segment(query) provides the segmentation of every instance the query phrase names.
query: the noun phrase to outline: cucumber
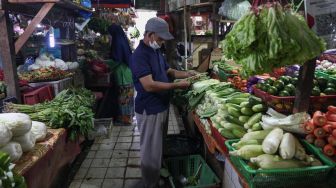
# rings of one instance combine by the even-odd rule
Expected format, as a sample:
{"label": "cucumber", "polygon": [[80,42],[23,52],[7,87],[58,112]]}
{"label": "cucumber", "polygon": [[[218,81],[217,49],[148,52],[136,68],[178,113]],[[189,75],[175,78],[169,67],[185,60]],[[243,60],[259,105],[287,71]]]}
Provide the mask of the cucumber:
{"label": "cucumber", "polygon": [[239,118],[240,114],[241,115],[240,111],[235,108],[231,107],[229,107],[228,110],[229,115],[233,116],[237,118]]}
{"label": "cucumber", "polygon": [[219,95],[217,96],[221,98],[229,95],[236,91],[236,90],[232,88],[228,88],[219,92],[216,93]]}
{"label": "cucumber", "polygon": [[256,112],[262,112],[266,111],[266,109],[264,105],[262,104],[256,104],[258,105],[254,105],[252,108],[253,111]]}
{"label": "cucumber", "polygon": [[236,109],[236,110],[240,110],[240,106],[236,104],[230,103],[226,103],[225,105],[227,109],[230,107],[232,107]]}
{"label": "cucumber", "polygon": [[232,132],[231,130],[226,129],[222,128],[224,129],[221,129],[221,131],[219,131],[222,136],[228,139],[233,139],[237,138]]}
{"label": "cucumber", "polygon": [[251,129],[254,131],[257,131],[262,130],[262,127],[260,123],[256,123],[254,124],[253,125]]}
{"label": "cucumber", "polygon": [[226,99],[226,103],[230,103],[239,105],[243,102],[247,102],[248,100],[248,98],[232,98],[227,100]]}
{"label": "cucumber", "polygon": [[242,108],[245,107],[249,107],[249,102],[248,101],[240,103],[240,105],[238,105]]}
{"label": "cucumber", "polygon": [[239,116],[239,121],[243,123],[245,123],[249,120],[250,116],[248,116],[242,115],[244,116]]}
{"label": "cucumber", "polygon": [[226,116],[225,119],[227,122],[236,124],[242,126],[244,125],[244,123],[240,121],[239,120],[239,119],[232,116]]}
{"label": "cucumber", "polygon": [[233,96],[230,98],[243,98],[250,99],[248,98],[252,95],[248,93],[241,93],[240,91],[240,93]]}
{"label": "cucumber", "polygon": [[250,108],[244,107],[242,108],[240,109],[242,110],[240,110],[242,114],[247,116],[251,116],[256,112],[252,112],[254,111]]}
{"label": "cucumber", "polygon": [[249,99],[249,103],[253,106],[259,104],[263,103],[262,102],[262,99],[259,98],[254,96],[250,96]]}
{"label": "cucumber", "polygon": [[245,129],[244,131],[242,131],[237,129],[233,129],[232,131],[233,135],[234,135],[239,138],[242,138],[246,133]]}
{"label": "cucumber", "polygon": [[235,130],[246,131],[243,127],[236,124],[230,123],[225,123],[223,127],[223,128],[233,131],[231,130],[237,129]]}
{"label": "cucumber", "polygon": [[262,115],[262,113],[257,113],[252,116],[250,118],[247,123],[244,124],[244,128],[247,129],[248,129],[252,128],[253,125],[260,122]]}
{"label": "cucumber", "polygon": [[240,121],[239,118],[240,116],[237,118],[233,116],[228,115],[228,116],[225,117],[225,120],[228,122],[240,125],[241,126],[245,125],[244,124],[244,122]]}

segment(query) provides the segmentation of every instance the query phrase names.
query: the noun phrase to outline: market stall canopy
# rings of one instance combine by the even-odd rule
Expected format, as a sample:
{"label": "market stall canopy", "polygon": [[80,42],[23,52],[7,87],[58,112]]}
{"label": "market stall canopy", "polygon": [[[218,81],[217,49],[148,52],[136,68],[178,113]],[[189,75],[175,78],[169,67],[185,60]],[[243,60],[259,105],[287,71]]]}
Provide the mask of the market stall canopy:
{"label": "market stall canopy", "polygon": [[93,7],[98,8],[96,7],[103,8],[129,8],[133,5],[132,0],[92,0],[92,3]]}

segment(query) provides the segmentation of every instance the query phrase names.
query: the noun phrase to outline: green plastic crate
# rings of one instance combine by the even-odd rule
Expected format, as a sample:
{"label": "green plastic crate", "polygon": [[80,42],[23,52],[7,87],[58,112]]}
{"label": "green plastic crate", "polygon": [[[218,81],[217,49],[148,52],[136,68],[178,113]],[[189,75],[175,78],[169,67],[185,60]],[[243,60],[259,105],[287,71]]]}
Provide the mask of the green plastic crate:
{"label": "green plastic crate", "polygon": [[[325,184],[331,177],[333,168],[335,167],[335,164],[318,150],[304,140],[300,143],[302,143],[305,148],[307,153],[312,154],[320,160],[324,165],[322,166],[306,167],[302,168],[284,169],[260,170],[254,169],[248,165],[245,161],[238,157],[230,156],[232,163],[236,166],[238,171],[243,175],[251,188],[266,188],[287,187],[285,188],[294,187],[309,187],[309,185],[314,185]],[[230,152],[231,151],[235,150],[232,146],[232,144],[238,142],[239,138],[235,140],[229,140],[225,142],[226,145]]]}
{"label": "green plastic crate", "polygon": [[164,162],[167,167],[169,172],[173,178],[173,180],[169,182],[173,188],[177,187],[181,187],[178,182],[178,178],[182,175],[186,177],[194,176],[196,172],[199,167],[200,164],[202,164],[200,171],[198,175],[199,179],[199,185],[195,186],[186,186],[183,188],[202,188],[219,187],[220,185],[220,180],[211,169],[200,155],[187,155],[189,156],[175,157],[164,159]]}

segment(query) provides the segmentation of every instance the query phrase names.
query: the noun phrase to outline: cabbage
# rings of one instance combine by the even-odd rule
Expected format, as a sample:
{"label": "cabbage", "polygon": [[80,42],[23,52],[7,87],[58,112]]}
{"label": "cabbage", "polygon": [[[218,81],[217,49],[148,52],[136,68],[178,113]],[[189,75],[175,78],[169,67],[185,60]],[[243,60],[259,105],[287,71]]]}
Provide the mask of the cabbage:
{"label": "cabbage", "polygon": [[0,147],[4,146],[5,145],[10,141],[12,137],[12,133],[8,127],[2,124],[0,124]]}
{"label": "cabbage", "polygon": [[301,65],[310,60],[320,55],[325,50],[326,45],[322,38],[319,37],[310,29],[302,16],[295,14],[290,11],[283,9],[281,5],[277,3],[271,6],[260,6],[258,10],[258,14],[252,10],[239,19],[230,32],[226,35],[225,40],[222,41],[222,46],[224,54],[227,57],[234,60],[243,66],[241,74],[245,76],[255,75],[267,72],[271,72],[274,68],[297,64]]}
{"label": "cabbage", "polygon": [[0,151],[7,153],[10,155],[11,161],[15,161],[19,160],[23,153],[22,149],[20,144],[16,142],[12,142],[12,141],[10,142],[4,146],[5,147],[0,148]]}
{"label": "cabbage", "polygon": [[0,114],[0,124],[6,125],[11,131],[14,137],[15,136],[20,136],[30,131],[32,124],[32,122],[29,116],[25,114],[21,113],[4,113]]}
{"label": "cabbage", "polygon": [[36,139],[36,141],[43,141],[45,138],[47,134],[47,128],[45,124],[41,122],[33,121],[32,122],[32,126],[31,131],[35,137]]}
{"label": "cabbage", "polygon": [[14,136],[12,140],[19,143],[21,145],[23,153],[24,152],[26,152],[32,150],[35,145],[36,139],[33,133],[31,131],[21,136],[15,137]]}
{"label": "cabbage", "polygon": [[60,69],[63,70],[68,70],[68,66],[67,65],[63,60],[59,59],[55,59],[55,67]]}

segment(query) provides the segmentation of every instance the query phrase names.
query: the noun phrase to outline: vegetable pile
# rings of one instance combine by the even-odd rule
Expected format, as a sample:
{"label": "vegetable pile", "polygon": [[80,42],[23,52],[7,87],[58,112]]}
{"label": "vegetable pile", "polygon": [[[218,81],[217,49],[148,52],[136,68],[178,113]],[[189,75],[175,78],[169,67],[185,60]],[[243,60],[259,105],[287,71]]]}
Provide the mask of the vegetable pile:
{"label": "vegetable pile", "polygon": [[[283,76],[276,80],[270,79],[272,78],[267,79],[263,82],[258,83],[255,87],[270,94],[271,95],[284,97],[289,96],[295,96],[295,90],[297,85],[298,79],[297,77]],[[313,81],[313,87],[311,95],[314,96],[336,95],[336,81],[322,77],[318,76]]]}
{"label": "vegetable pile", "polygon": [[314,33],[307,25],[303,17],[293,13],[289,10],[284,9],[280,4],[274,3],[260,6],[257,10],[252,10],[242,17],[238,21],[222,43],[222,47],[225,55],[244,67],[241,72],[243,76],[257,75],[266,72],[271,72],[273,68],[296,64],[302,65],[304,63],[320,55],[325,49],[325,42]]}
{"label": "vegetable pile", "polygon": [[73,88],[64,90],[57,95],[53,100],[44,103],[33,105],[25,105],[9,103],[5,105],[5,112],[21,112],[30,115],[31,119],[35,121],[45,122],[49,127],[54,128],[67,128],[69,132],[70,139],[75,139],[78,134],[87,135],[89,131],[93,129],[93,119],[94,115],[92,111],[92,107],[94,102],[94,96],[90,91],[83,88]]}
{"label": "vegetable pile", "polygon": [[316,62],[317,66],[316,65],[316,70],[322,71],[330,75],[336,75],[336,64],[334,64],[331,62],[327,60],[323,60],[321,61],[317,60]]}
{"label": "vegetable pile", "polygon": [[247,93],[235,92],[228,95],[224,97],[226,97],[224,101],[218,109],[218,113],[214,116],[210,118],[214,126],[219,132],[222,136],[228,139],[240,138],[244,136],[248,132],[257,131],[263,129],[259,123],[260,119],[261,121],[262,114],[266,109],[260,98],[255,97]]}
{"label": "vegetable pile", "polygon": [[336,107],[334,106],[329,106],[328,109],[327,113],[323,113],[320,111],[316,111],[313,116],[313,119],[310,120],[305,123],[305,129],[307,134],[306,139],[308,142],[313,144],[318,147],[323,149],[324,154],[328,155],[329,156],[335,156],[336,154]]}
{"label": "vegetable pile", "polygon": [[27,72],[18,73],[19,78],[20,80],[24,80],[28,82],[38,82],[51,81],[55,81],[63,79],[69,77],[73,75],[74,74],[63,70],[52,67],[49,68],[42,68],[34,70]]}
{"label": "vegetable pile", "polygon": [[240,90],[240,91],[247,92],[247,80],[245,79],[243,79],[239,76],[235,76],[232,78],[228,78],[228,82],[231,82],[234,86],[236,88]]}
{"label": "vegetable pile", "polygon": [[298,139],[290,133],[284,132],[281,128],[276,128],[272,130],[267,130],[252,132],[248,133],[243,136],[239,142],[231,144],[237,150],[230,151],[230,155],[242,158],[249,161],[255,165],[259,168],[264,169],[273,169],[296,168],[310,166],[319,166],[323,164],[312,155],[308,155]]}

